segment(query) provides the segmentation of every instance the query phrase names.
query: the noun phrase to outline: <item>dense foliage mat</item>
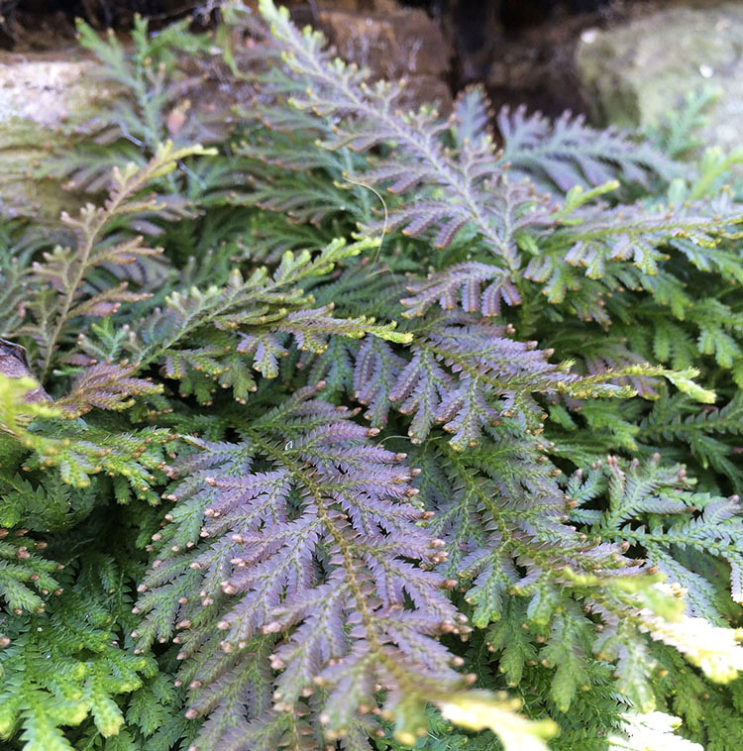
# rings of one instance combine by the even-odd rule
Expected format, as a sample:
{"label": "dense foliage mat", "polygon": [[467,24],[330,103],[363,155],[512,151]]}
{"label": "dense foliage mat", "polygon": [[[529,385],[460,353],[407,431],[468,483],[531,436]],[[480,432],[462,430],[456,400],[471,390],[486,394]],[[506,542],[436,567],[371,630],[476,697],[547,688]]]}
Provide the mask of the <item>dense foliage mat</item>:
{"label": "dense foliage mat", "polygon": [[[710,150],[699,157],[685,124],[698,120],[693,111],[645,140],[591,128],[569,114],[555,122],[517,110],[497,115],[503,148],[497,149],[488,104],[477,88],[462,93],[447,119],[430,107],[406,112],[402,84],[377,82],[332,57],[319,33],[295,29],[286,12],[263,0],[260,18],[235,4],[224,6],[225,24],[216,38],[194,36],[180,23],[154,36],[137,20],[131,53],[81,25],[81,38],[123,92],[108,121],[92,123],[80,148],[46,167],[90,194],[90,204],[52,229],[23,218],[6,219],[0,239],[0,733],[6,748],[30,751],[123,750],[428,749],[735,749],[743,744],[743,647],[739,646],[743,585],[741,432],[743,424],[743,206],[726,182],[739,155]],[[224,59],[223,80],[255,90],[230,139],[207,149],[193,142],[204,125],[189,115],[179,54],[213,60]]]}

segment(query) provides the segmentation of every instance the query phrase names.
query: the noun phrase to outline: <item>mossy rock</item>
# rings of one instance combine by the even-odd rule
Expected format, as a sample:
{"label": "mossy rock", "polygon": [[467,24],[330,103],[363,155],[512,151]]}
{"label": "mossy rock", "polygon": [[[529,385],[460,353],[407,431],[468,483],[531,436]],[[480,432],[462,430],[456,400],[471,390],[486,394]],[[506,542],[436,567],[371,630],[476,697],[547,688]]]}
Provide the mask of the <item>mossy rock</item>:
{"label": "mossy rock", "polygon": [[652,126],[680,106],[685,96],[712,87],[722,94],[709,115],[709,122],[702,136],[706,143],[730,149],[740,144],[743,131],[743,5],[726,3],[704,7],[674,7],[654,12],[604,31],[590,30],[584,32],[576,52],[576,68],[595,122],[600,125],[613,124],[628,128]]}
{"label": "mossy rock", "polygon": [[68,55],[64,53],[29,55],[3,54],[0,58],[0,211],[5,215],[30,215],[46,218],[57,217],[61,210],[75,208],[80,202],[73,194],[64,194],[55,180],[43,177],[52,154],[72,145],[76,127],[105,110],[115,93],[96,77],[97,63],[83,58],[76,51]]}

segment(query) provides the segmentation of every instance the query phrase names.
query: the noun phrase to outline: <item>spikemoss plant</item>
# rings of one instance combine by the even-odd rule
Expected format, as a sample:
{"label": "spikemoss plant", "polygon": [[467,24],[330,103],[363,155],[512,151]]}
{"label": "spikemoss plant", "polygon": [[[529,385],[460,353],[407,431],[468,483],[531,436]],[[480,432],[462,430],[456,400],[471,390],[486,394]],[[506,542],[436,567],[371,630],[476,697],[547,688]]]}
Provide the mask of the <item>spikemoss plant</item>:
{"label": "spikemoss plant", "polygon": [[102,72],[126,87],[96,149],[64,154],[54,170],[105,199],[62,221],[64,241],[53,248],[29,225],[7,220],[0,245],[0,496],[0,733],[7,748],[28,751],[360,749],[595,749],[626,748],[731,749],[743,742],[740,630],[743,595],[740,453],[743,315],[742,207],[721,182],[732,161],[714,156],[683,164],[668,144],[690,142],[677,132],[657,133],[655,143],[589,127],[580,119],[501,111],[499,150],[485,98],[477,88],[462,93],[447,119],[430,107],[406,113],[397,83],[378,82],[331,56],[320,33],[295,28],[286,12],[262,0],[259,18],[234,3],[222,9],[233,39],[252,34],[250,46],[224,50],[230,66],[257,93],[230,138],[215,149],[167,139],[170,115],[179,105],[178,51],[213,53],[213,42],[177,26],[158,36],[137,20],[133,53],[81,26],[82,43],[103,60]]}

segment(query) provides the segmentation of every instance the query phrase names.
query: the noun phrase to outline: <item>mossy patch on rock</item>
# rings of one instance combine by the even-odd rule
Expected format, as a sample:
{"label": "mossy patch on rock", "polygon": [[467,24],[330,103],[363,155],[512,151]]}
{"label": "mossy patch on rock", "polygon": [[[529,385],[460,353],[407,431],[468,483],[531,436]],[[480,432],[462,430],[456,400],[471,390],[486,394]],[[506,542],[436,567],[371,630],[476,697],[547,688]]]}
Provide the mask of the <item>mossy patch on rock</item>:
{"label": "mossy patch on rock", "polygon": [[576,67],[595,121],[603,125],[611,123],[623,127],[645,127],[655,125],[670,112],[678,108],[685,96],[709,87],[719,90],[721,95],[710,114],[707,126],[700,136],[705,143],[729,149],[739,145],[743,129],[741,117],[743,113],[743,7],[739,4],[726,3],[711,7],[675,7],[662,10],[604,31],[586,30],[576,51]]}
{"label": "mossy patch on rock", "polygon": [[76,52],[68,56],[64,53],[29,55],[4,54],[0,59],[0,208],[4,214],[33,215],[44,218],[56,217],[62,209],[76,207],[79,203],[74,196],[62,193],[54,180],[40,178],[44,173],[44,164],[52,152],[73,143],[75,127],[105,110],[115,93],[96,77],[96,62],[84,59]]}

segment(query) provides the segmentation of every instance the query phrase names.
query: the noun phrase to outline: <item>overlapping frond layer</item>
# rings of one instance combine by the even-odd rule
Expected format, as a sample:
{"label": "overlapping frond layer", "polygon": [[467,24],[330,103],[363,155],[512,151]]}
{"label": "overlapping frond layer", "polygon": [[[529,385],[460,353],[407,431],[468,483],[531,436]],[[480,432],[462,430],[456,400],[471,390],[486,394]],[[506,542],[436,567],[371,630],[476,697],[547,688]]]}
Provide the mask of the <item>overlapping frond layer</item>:
{"label": "overlapping frond layer", "polygon": [[[437,634],[468,630],[443,591],[449,586],[443,577],[428,570],[442,560],[441,542],[419,526],[427,514],[409,501],[417,495],[405,457],[376,446],[370,440],[378,431],[356,425],[347,411],[313,399],[314,390],[305,390],[249,425],[240,444],[196,444],[200,450],[174,467],[182,479],[170,493],[177,502],[170,524],[155,535],[159,556],[145,580],[139,606],[145,617],[138,631],[144,646],[179,629],[180,658],[186,660],[183,672],[194,690],[192,714],[228,712],[225,702],[239,701],[247,710],[246,720],[263,728],[274,710],[293,711],[321,687],[324,722],[337,729],[350,726],[358,706],[376,707],[379,686],[389,690],[391,703],[398,694],[441,695],[462,682],[450,666],[451,654],[436,641]],[[187,518],[197,522],[204,515],[204,526],[184,525]],[[205,738],[221,742],[223,737],[210,730]],[[214,648],[226,655],[214,661]],[[284,732],[286,723],[277,723],[276,732]]]}
{"label": "overlapping frond layer", "polygon": [[[739,630],[743,597],[739,463],[743,330],[740,200],[722,185],[739,156],[714,152],[681,167],[674,153],[693,143],[674,127],[658,131],[659,148],[634,135],[595,130],[568,114],[554,122],[519,110],[494,116],[479,88],[463,91],[447,119],[428,107],[406,113],[401,84],[380,82],[334,58],[320,33],[295,28],[289,14],[262,0],[259,15],[230,2],[219,11],[236,27],[195,38],[182,23],[153,34],[137,19],[132,51],[81,26],[83,41],[122,90],[109,122],[88,124],[98,142],[84,155],[67,155],[59,169],[80,187],[110,195],[46,235],[12,220],[0,235],[0,508],[0,736],[12,751],[173,749],[398,751],[408,747],[565,751],[631,746],[642,739],[719,749],[743,735]],[[199,132],[216,137],[187,100],[194,60],[178,62],[181,54],[201,55],[220,86],[237,74],[253,99],[219,151],[188,146]],[[682,718],[684,738],[671,734],[672,717]]]}

